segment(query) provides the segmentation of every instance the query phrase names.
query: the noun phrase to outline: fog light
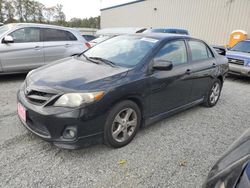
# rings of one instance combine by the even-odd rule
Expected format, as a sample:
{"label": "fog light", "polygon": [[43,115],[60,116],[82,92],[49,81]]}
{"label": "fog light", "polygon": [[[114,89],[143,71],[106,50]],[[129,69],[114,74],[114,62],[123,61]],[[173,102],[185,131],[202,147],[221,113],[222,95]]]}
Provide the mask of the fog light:
{"label": "fog light", "polygon": [[69,139],[74,139],[76,137],[77,133],[77,131],[75,127],[67,127],[64,131],[63,136],[64,138]]}

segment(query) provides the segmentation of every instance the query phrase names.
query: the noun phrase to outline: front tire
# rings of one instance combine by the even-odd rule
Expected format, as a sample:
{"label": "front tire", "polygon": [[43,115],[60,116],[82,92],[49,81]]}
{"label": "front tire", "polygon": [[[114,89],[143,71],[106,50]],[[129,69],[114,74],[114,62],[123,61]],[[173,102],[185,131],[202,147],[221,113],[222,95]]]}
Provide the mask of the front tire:
{"label": "front tire", "polygon": [[126,145],[132,141],[136,134],[141,123],[141,112],[137,104],[129,100],[127,100],[119,103],[114,106],[109,113],[108,117],[105,124],[104,131],[104,141],[106,145],[116,148],[122,147]]}
{"label": "front tire", "polygon": [[206,98],[206,100],[204,104],[204,105],[208,107],[212,107],[216,105],[220,97],[221,92],[222,88],[222,82],[218,79],[216,79],[213,83],[211,88],[210,89]]}

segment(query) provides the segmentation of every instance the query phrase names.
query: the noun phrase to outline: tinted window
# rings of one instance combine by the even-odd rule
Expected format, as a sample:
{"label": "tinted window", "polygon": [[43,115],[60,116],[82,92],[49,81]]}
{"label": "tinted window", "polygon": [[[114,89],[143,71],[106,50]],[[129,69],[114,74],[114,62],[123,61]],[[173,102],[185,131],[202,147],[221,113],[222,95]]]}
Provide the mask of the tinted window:
{"label": "tinted window", "polygon": [[13,37],[14,41],[14,43],[18,43],[35,42],[39,42],[40,40],[40,29],[38,28],[27,28],[29,27],[25,28],[19,29],[15,31],[10,34],[9,35]]}
{"label": "tinted window", "polygon": [[44,41],[70,41],[77,40],[75,36],[71,33],[67,31],[55,29],[45,29],[43,30],[44,34]]}
{"label": "tinted window", "polygon": [[182,64],[187,63],[187,53],[185,43],[184,41],[175,41],[173,42],[167,43],[158,53],[155,58],[158,59],[166,60],[167,61],[171,61],[175,66],[178,65]]}
{"label": "tinted window", "polygon": [[204,43],[197,41],[189,41],[190,51],[191,49],[192,60],[194,61],[205,60],[210,58],[213,57],[213,56],[210,50]]}
{"label": "tinted window", "polygon": [[243,41],[238,43],[233,47],[231,49],[232,51],[236,51],[250,53],[250,41]]}
{"label": "tinted window", "polygon": [[127,67],[131,67],[134,66],[140,62],[151,49],[155,46],[158,41],[157,39],[149,38],[138,36],[117,36],[100,43],[97,45],[91,48],[87,51],[84,54],[89,57],[100,57],[113,62],[118,65]]}
{"label": "tinted window", "polygon": [[95,39],[96,37],[92,35],[82,35],[86,41],[90,41]]}

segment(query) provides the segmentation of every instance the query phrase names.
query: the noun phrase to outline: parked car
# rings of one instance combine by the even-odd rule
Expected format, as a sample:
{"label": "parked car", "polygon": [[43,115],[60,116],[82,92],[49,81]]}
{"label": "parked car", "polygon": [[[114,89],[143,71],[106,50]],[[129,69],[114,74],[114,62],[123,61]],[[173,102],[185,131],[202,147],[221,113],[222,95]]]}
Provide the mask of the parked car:
{"label": "parked car", "polygon": [[232,74],[240,75],[250,77],[250,40],[245,40],[238,43],[233,47],[232,48],[227,50],[226,53],[226,57],[228,58],[229,62],[229,73]]}
{"label": "parked car", "polygon": [[146,29],[147,28],[139,27],[113,27],[111,28],[104,28],[97,31],[96,34],[98,36],[110,36],[126,34],[130,34],[141,33],[145,31]]}
{"label": "parked car", "polygon": [[185,35],[189,35],[189,34],[188,30],[184,29],[176,28],[153,28],[155,29],[150,29],[143,31],[147,33],[149,32],[154,33],[167,33],[178,34]]}
{"label": "parked car", "polygon": [[109,35],[111,36],[105,35],[107,36],[100,36],[95,39],[90,41],[89,44],[91,47],[92,47],[97,44],[109,39],[115,36]]}
{"label": "parked car", "polygon": [[88,42],[97,38],[97,37],[93,35],[89,35],[83,34],[82,37]]}
{"label": "parked car", "polygon": [[18,23],[16,24],[9,24],[5,25],[0,28],[0,74],[12,73],[21,72],[26,72],[56,60],[77,54],[81,53],[87,49],[86,42],[78,31],[69,28],[49,25],[41,24]]}
{"label": "parked car", "polygon": [[249,188],[250,186],[250,146],[249,148],[250,142],[250,129],[244,133],[241,137],[232,144],[228,150],[216,163],[212,168],[208,176],[206,181],[203,186],[203,188]]}
{"label": "parked car", "polygon": [[113,28],[107,28],[101,29],[96,32],[97,38],[89,42],[90,46],[92,47],[97,44],[109,39],[116,36],[121,35],[130,34],[141,33],[145,31],[146,29],[147,28],[133,27],[117,27]]}
{"label": "parked car", "polygon": [[81,55],[63,59],[30,72],[18,92],[18,113],[21,121],[30,131],[62,148],[75,149],[90,143],[104,143],[115,148],[124,146],[132,140],[140,127],[149,125],[168,116],[199,104],[203,104],[209,107],[215,106],[219,99],[225,76],[228,70],[228,63],[225,57],[217,55],[213,49],[203,41],[187,36],[150,33],[146,34],[123,35],[114,37],[91,48]]}

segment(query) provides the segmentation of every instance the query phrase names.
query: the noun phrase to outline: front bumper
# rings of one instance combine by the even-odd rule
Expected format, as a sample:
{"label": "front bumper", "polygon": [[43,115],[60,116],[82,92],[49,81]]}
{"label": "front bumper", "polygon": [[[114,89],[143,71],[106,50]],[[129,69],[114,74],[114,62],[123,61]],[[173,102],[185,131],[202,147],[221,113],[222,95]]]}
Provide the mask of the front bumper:
{"label": "front bumper", "polygon": [[[49,106],[47,107],[35,105],[28,101],[24,94],[24,93],[21,89],[18,93],[17,98],[18,102],[26,109],[26,122],[20,119],[21,121],[27,129],[41,138],[52,143],[61,148],[70,149],[76,149],[90,145],[98,143],[102,143],[103,137],[103,130],[106,117],[106,113],[100,114],[95,113],[96,107],[85,107],[76,109],[53,107]],[[68,139],[63,136],[64,130],[69,127],[73,127],[77,132],[76,136],[72,139]]]}
{"label": "front bumper", "polygon": [[247,67],[242,65],[238,65],[230,63],[229,64],[229,72],[230,74],[234,74],[239,75],[246,76],[250,77],[250,67]]}

